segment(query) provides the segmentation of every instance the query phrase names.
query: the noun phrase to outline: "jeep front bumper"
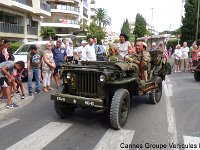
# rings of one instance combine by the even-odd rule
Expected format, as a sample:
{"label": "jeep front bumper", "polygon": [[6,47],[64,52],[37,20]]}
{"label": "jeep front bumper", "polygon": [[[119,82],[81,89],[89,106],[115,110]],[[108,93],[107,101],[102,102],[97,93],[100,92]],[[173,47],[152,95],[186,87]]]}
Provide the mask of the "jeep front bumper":
{"label": "jeep front bumper", "polygon": [[78,96],[77,96],[66,94],[54,93],[56,94],[52,94],[51,96],[51,99],[55,101],[60,101],[73,104],[76,105],[85,106],[96,107],[100,108],[104,108],[103,104],[103,100],[98,98],[89,98]]}

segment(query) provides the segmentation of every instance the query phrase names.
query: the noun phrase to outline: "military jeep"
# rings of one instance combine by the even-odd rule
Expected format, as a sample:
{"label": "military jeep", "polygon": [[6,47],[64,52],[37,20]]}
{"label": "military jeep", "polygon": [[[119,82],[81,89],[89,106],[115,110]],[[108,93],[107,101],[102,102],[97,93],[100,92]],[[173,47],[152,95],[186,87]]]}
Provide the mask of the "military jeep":
{"label": "military jeep", "polygon": [[200,80],[200,59],[199,57],[198,64],[194,70],[194,79],[199,82]]}
{"label": "military jeep", "polygon": [[115,129],[121,129],[125,124],[127,120],[130,107],[130,101],[132,96],[149,95],[149,103],[153,104],[157,104],[160,100],[162,95],[162,79],[163,81],[167,72],[161,59],[156,55],[159,55],[155,52],[151,54],[153,59],[151,63],[151,69],[149,73],[148,81],[142,80],[140,76],[140,71],[138,65],[136,64],[123,61],[82,61],[80,65],[74,64],[63,64],[60,69],[60,74],[63,78],[64,86],[60,93],[56,93],[51,95],[51,99],[54,100],[54,104],[56,113],[63,118],[71,116],[77,107],[88,107],[94,109],[98,111],[109,112],[111,126]]}

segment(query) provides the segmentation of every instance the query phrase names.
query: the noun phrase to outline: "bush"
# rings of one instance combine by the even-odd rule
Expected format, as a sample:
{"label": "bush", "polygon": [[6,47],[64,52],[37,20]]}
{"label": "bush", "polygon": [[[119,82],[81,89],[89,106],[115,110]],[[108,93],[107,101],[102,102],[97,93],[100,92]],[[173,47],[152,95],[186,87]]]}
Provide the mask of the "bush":
{"label": "bush", "polygon": [[24,43],[18,42],[13,42],[11,43],[10,44],[10,49],[9,47],[8,52],[13,53]]}
{"label": "bush", "polygon": [[174,50],[178,44],[178,40],[176,39],[172,40],[169,40],[167,43],[167,49],[171,48],[170,47]]}

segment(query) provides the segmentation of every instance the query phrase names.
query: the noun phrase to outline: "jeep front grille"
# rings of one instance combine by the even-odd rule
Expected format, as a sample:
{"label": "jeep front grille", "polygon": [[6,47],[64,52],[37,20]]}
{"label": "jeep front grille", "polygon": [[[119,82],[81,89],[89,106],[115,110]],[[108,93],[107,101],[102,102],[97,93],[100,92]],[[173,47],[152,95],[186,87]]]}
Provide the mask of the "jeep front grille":
{"label": "jeep front grille", "polygon": [[77,93],[81,95],[96,95],[97,93],[97,87],[98,79],[98,75],[97,73],[83,72],[78,72],[76,73],[77,79]]}

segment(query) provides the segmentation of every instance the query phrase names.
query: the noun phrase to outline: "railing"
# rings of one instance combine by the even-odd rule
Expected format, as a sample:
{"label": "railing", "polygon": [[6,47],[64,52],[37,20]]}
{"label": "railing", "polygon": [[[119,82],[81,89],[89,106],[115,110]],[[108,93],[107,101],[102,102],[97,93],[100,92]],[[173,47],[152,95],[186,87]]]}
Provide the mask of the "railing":
{"label": "railing", "polygon": [[83,4],[87,7],[88,7],[88,5],[87,1],[83,0]]}
{"label": "railing", "polygon": [[44,23],[57,23],[70,24],[77,24],[78,26],[79,22],[80,21],[75,20],[63,19],[55,19],[49,18],[51,19],[44,19]]}
{"label": "railing", "polygon": [[32,7],[32,0],[15,0],[15,1],[28,6]]}
{"label": "railing", "polygon": [[41,1],[40,2],[40,7],[43,11],[44,10],[48,12],[51,12],[51,5],[48,4]]}
{"label": "railing", "polygon": [[35,27],[27,26],[27,33],[30,35],[38,35],[38,27]]}
{"label": "railing", "polygon": [[52,7],[52,9],[65,10],[71,11],[80,12],[80,9],[77,7],[70,6],[66,5],[57,5],[54,7]]}
{"label": "railing", "polygon": [[24,26],[20,26],[16,24],[4,23],[0,23],[0,32],[10,33],[23,34],[24,34]]}
{"label": "railing", "polygon": [[83,13],[83,17],[84,15],[87,19],[88,17],[89,16],[85,13]]}

